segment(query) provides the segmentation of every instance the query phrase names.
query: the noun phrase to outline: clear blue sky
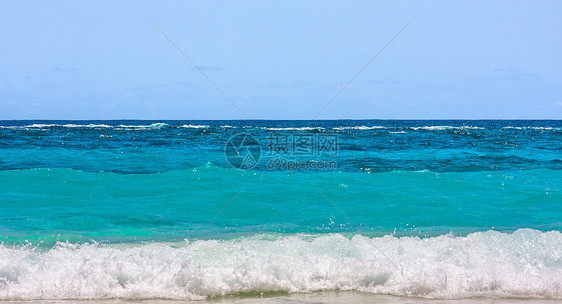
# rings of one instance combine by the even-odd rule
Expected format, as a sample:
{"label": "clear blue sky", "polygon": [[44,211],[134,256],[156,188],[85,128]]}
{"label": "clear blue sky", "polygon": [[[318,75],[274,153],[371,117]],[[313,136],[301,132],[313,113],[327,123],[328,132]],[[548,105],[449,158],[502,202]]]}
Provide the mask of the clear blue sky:
{"label": "clear blue sky", "polygon": [[163,31],[252,119],[311,119],[411,19],[416,17],[407,29],[320,115],[318,119],[376,119],[517,118],[562,119],[562,1],[526,1],[209,1],[121,2],[99,1],[0,1],[0,119],[245,119],[149,22],[147,16]]}

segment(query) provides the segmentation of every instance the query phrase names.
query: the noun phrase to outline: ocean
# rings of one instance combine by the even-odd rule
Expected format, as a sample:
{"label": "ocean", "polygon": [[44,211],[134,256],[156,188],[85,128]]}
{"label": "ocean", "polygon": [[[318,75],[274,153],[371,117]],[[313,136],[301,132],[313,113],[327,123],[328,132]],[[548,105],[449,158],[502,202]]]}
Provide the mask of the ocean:
{"label": "ocean", "polygon": [[372,300],[371,296],[396,296],[411,299],[523,299],[562,300],[562,121],[427,120],[233,121],[110,121],[0,121],[0,300],[236,300],[259,301],[267,299],[290,303],[344,294],[344,302]]}

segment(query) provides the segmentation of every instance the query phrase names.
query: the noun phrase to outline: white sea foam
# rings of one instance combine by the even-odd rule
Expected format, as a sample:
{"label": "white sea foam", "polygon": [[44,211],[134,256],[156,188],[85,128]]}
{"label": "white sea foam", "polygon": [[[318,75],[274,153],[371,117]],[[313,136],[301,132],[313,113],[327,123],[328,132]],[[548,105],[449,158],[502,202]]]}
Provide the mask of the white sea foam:
{"label": "white sea foam", "polygon": [[269,127],[264,129],[267,129],[265,130],[282,131],[291,131],[295,130],[297,131],[316,130],[321,130],[326,128],[320,127]]}
{"label": "white sea foam", "polygon": [[24,126],[21,128],[43,128],[58,127],[62,125],[57,124],[33,124],[31,125]]}
{"label": "white sea foam", "polygon": [[[186,124],[179,126],[171,126],[165,123],[155,123],[147,125],[130,125],[122,124],[115,126],[104,124],[33,124],[21,126],[0,126],[0,128],[7,129],[37,129],[60,128],[110,128],[119,129],[141,130],[150,129],[157,129],[169,127],[186,128],[209,128],[209,125],[200,125]],[[219,127],[226,128],[235,128],[235,127],[227,125]]]}
{"label": "white sea foam", "polygon": [[368,130],[381,129],[385,129],[388,127],[380,126],[351,126],[349,127],[335,127],[332,129],[337,130]]}
{"label": "white sea foam", "polygon": [[[454,129],[463,130],[475,130],[486,129],[482,127],[470,126],[419,126],[417,127],[409,127],[409,129],[414,130],[428,130],[432,131],[435,130],[456,130]],[[347,127],[334,127],[333,130],[363,130],[384,129],[393,129],[393,127],[377,126],[351,126]]]}
{"label": "white sea foam", "polygon": [[58,127],[62,127],[64,125],[56,124],[30,124],[32,125],[18,126],[1,126],[0,128],[13,129],[26,129],[35,128],[39,129],[46,128]]}
{"label": "white sea foam", "polygon": [[32,125],[16,126],[1,126],[1,128],[18,129],[36,129],[57,128],[114,128],[114,126],[112,126],[105,124],[30,124]]}
{"label": "white sea foam", "polygon": [[[117,126],[113,126],[105,124],[33,124],[21,126],[0,126],[3,129],[43,129],[60,127],[67,128],[104,128],[127,129],[141,130],[146,129],[156,129],[168,127],[175,127],[164,123],[155,123],[148,125],[126,125],[122,124]],[[474,126],[444,126],[422,126],[410,127],[407,129],[416,130],[440,131],[443,130],[481,130],[486,128]],[[296,131],[319,130],[327,129],[324,127],[264,127],[265,130],[278,131]],[[393,127],[379,126],[344,126],[340,127],[333,127],[332,130],[365,130],[388,129],[393,129]],[[556,127],[533,127],[527,126],[521,127],[511,126],[507,126],[502,129],[528,130],[549,131],[560,131],[562,128]],[[182,128],[209,128],[209,125],[203,125],[185,124],[177,127]],[[249,126],[238,126],[223,125],[216,127],[225,128],[253,128]]]}
{"label": "white sea foam", "polygon": [[507,126],[502,129],[508,129],[525,130],[538,130],[542,131],[547,130],[555,130],[559,131],[562,130],[562,128],[548,127],[519,127]]}
{"label": "white sea foam", "polygon": [[520,297],[562,299],[562,236],[560,232],[543,232],[527,229],[522,229],[510,234],[491,231],[471,234],[465,237],[442,236],[422,239],[411,237],[398,238],[391,236],[372,238],[357,235],[350,239],[337,234],[318,236],[249,237],[233,241],[197,241],[177,246],[159,243],[130,247],[101,246],[96,244],[77,245],[60,243],[45,253],[29,247],[0,246],[0,300],[65,299],[105,299],[110,298],[133,299],[159,298],[172,299],[198,299],[202,297],[247,292],[285,291],[290,292],[305,292],[325,290],[355,290],[373,293],[433,298],[498,297]]}
{"label": "white sea foam", "polygon": [[154,124],[146,125],[118,125],[117,128],[133,129],[137,130],[150,129],[158,129],[162,128],[169,127],[169,125],[165,123],[152,123]]}
{"label": "white sea foam", "polygon": [[104,124],[88,124],[84,125],[78,124],[31,124],[33,125],[29,125],[21,127],[22,128],[50,128],[55,127],[74,128],[112,128],[112,126]]}
{"label": "white sea foam", "polygon": [[422,126],[420,127],[410,127],[410,129],[415,130],[475,130],[486,129],[482,127],[470,126]]}
{"label": "white sea foam", "polygon": [[153,129],[162,128],[170,125],[163,123],[155,123],[148,125],[123,125],[113,126],[105,124],[34,124],[23,126],[14,126],[11,128],[52,128],[56,127],[71,128],[120,128],[143,129]]}
{"label": "white sea foam", "polygon": [[188,128],[188,129],[192,128],[196,129],[207,128],[211,127],[208,125],[194,125],[188,124],[190,125],[182,125],[181,128]]}

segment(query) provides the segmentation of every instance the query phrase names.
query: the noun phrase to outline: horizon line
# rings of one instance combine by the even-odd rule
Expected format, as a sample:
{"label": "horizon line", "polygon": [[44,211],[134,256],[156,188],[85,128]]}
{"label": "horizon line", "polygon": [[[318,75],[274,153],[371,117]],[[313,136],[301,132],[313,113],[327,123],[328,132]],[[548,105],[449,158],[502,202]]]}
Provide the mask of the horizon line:
{"label": "horizon line", "polygon": [[134,118],[114,119],[42,119],[0,119],[0,121],[389,121],[393,120],[402,121],[414,120],[423,121],[495,121],[560,121],[562,118],[370,118],[366,119],[356,118],[321,119],[138,119]]}

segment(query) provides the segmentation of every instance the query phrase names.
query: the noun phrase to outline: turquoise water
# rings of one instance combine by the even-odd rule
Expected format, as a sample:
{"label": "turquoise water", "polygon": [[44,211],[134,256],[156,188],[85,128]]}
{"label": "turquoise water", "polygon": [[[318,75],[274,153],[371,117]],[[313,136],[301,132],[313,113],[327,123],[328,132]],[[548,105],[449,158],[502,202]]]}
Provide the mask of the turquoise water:
{"label": "turquoise water", "polygon": [[[411,235],[422,236],[453,231],[457,234],[485,230],[511,231],[521,228],[531,228],[543,231],[561,230],[562,198],[560,192],[561,171],[538,169],[523,171],[484,171],[459,173],[455,172],[399,171],[372,174],[341,172],[304,173],[300,172],[245,172],[229,168],[220,168],[209,164],[193,169],[150,174],[119,174],[108,172],[91,172],[60,168],[50,169],[9,170],[0,172],[2,199],[2,228],[5,242],[33,240],[83,242],[92,240],[113,242],[149,240],[165,241],[191,238],[227,237],[231,234],[249,234],[259,232],[298,233],[360,232],[372,235],[382,235],[396,231],[397,235]],[[323,195],[331,200],[335,207]]]}
{"label": "turquoise water", "polygon": [[[0,123],[0,253],[0,299],[131,298],[157,298],[188,299],[245,292],[340,290],[356,290],[387,294],[448,298],[480,296],[562,298],[562,121],[4,121]],[[247,134],[259,144],[235,151],[229,148],[229,139],[238,134]],[[247,170],[231,167],[240,164],[233,157],[249,152],[255,162]],[[279,165],[297,161],[306,165],[292,170]]]}

